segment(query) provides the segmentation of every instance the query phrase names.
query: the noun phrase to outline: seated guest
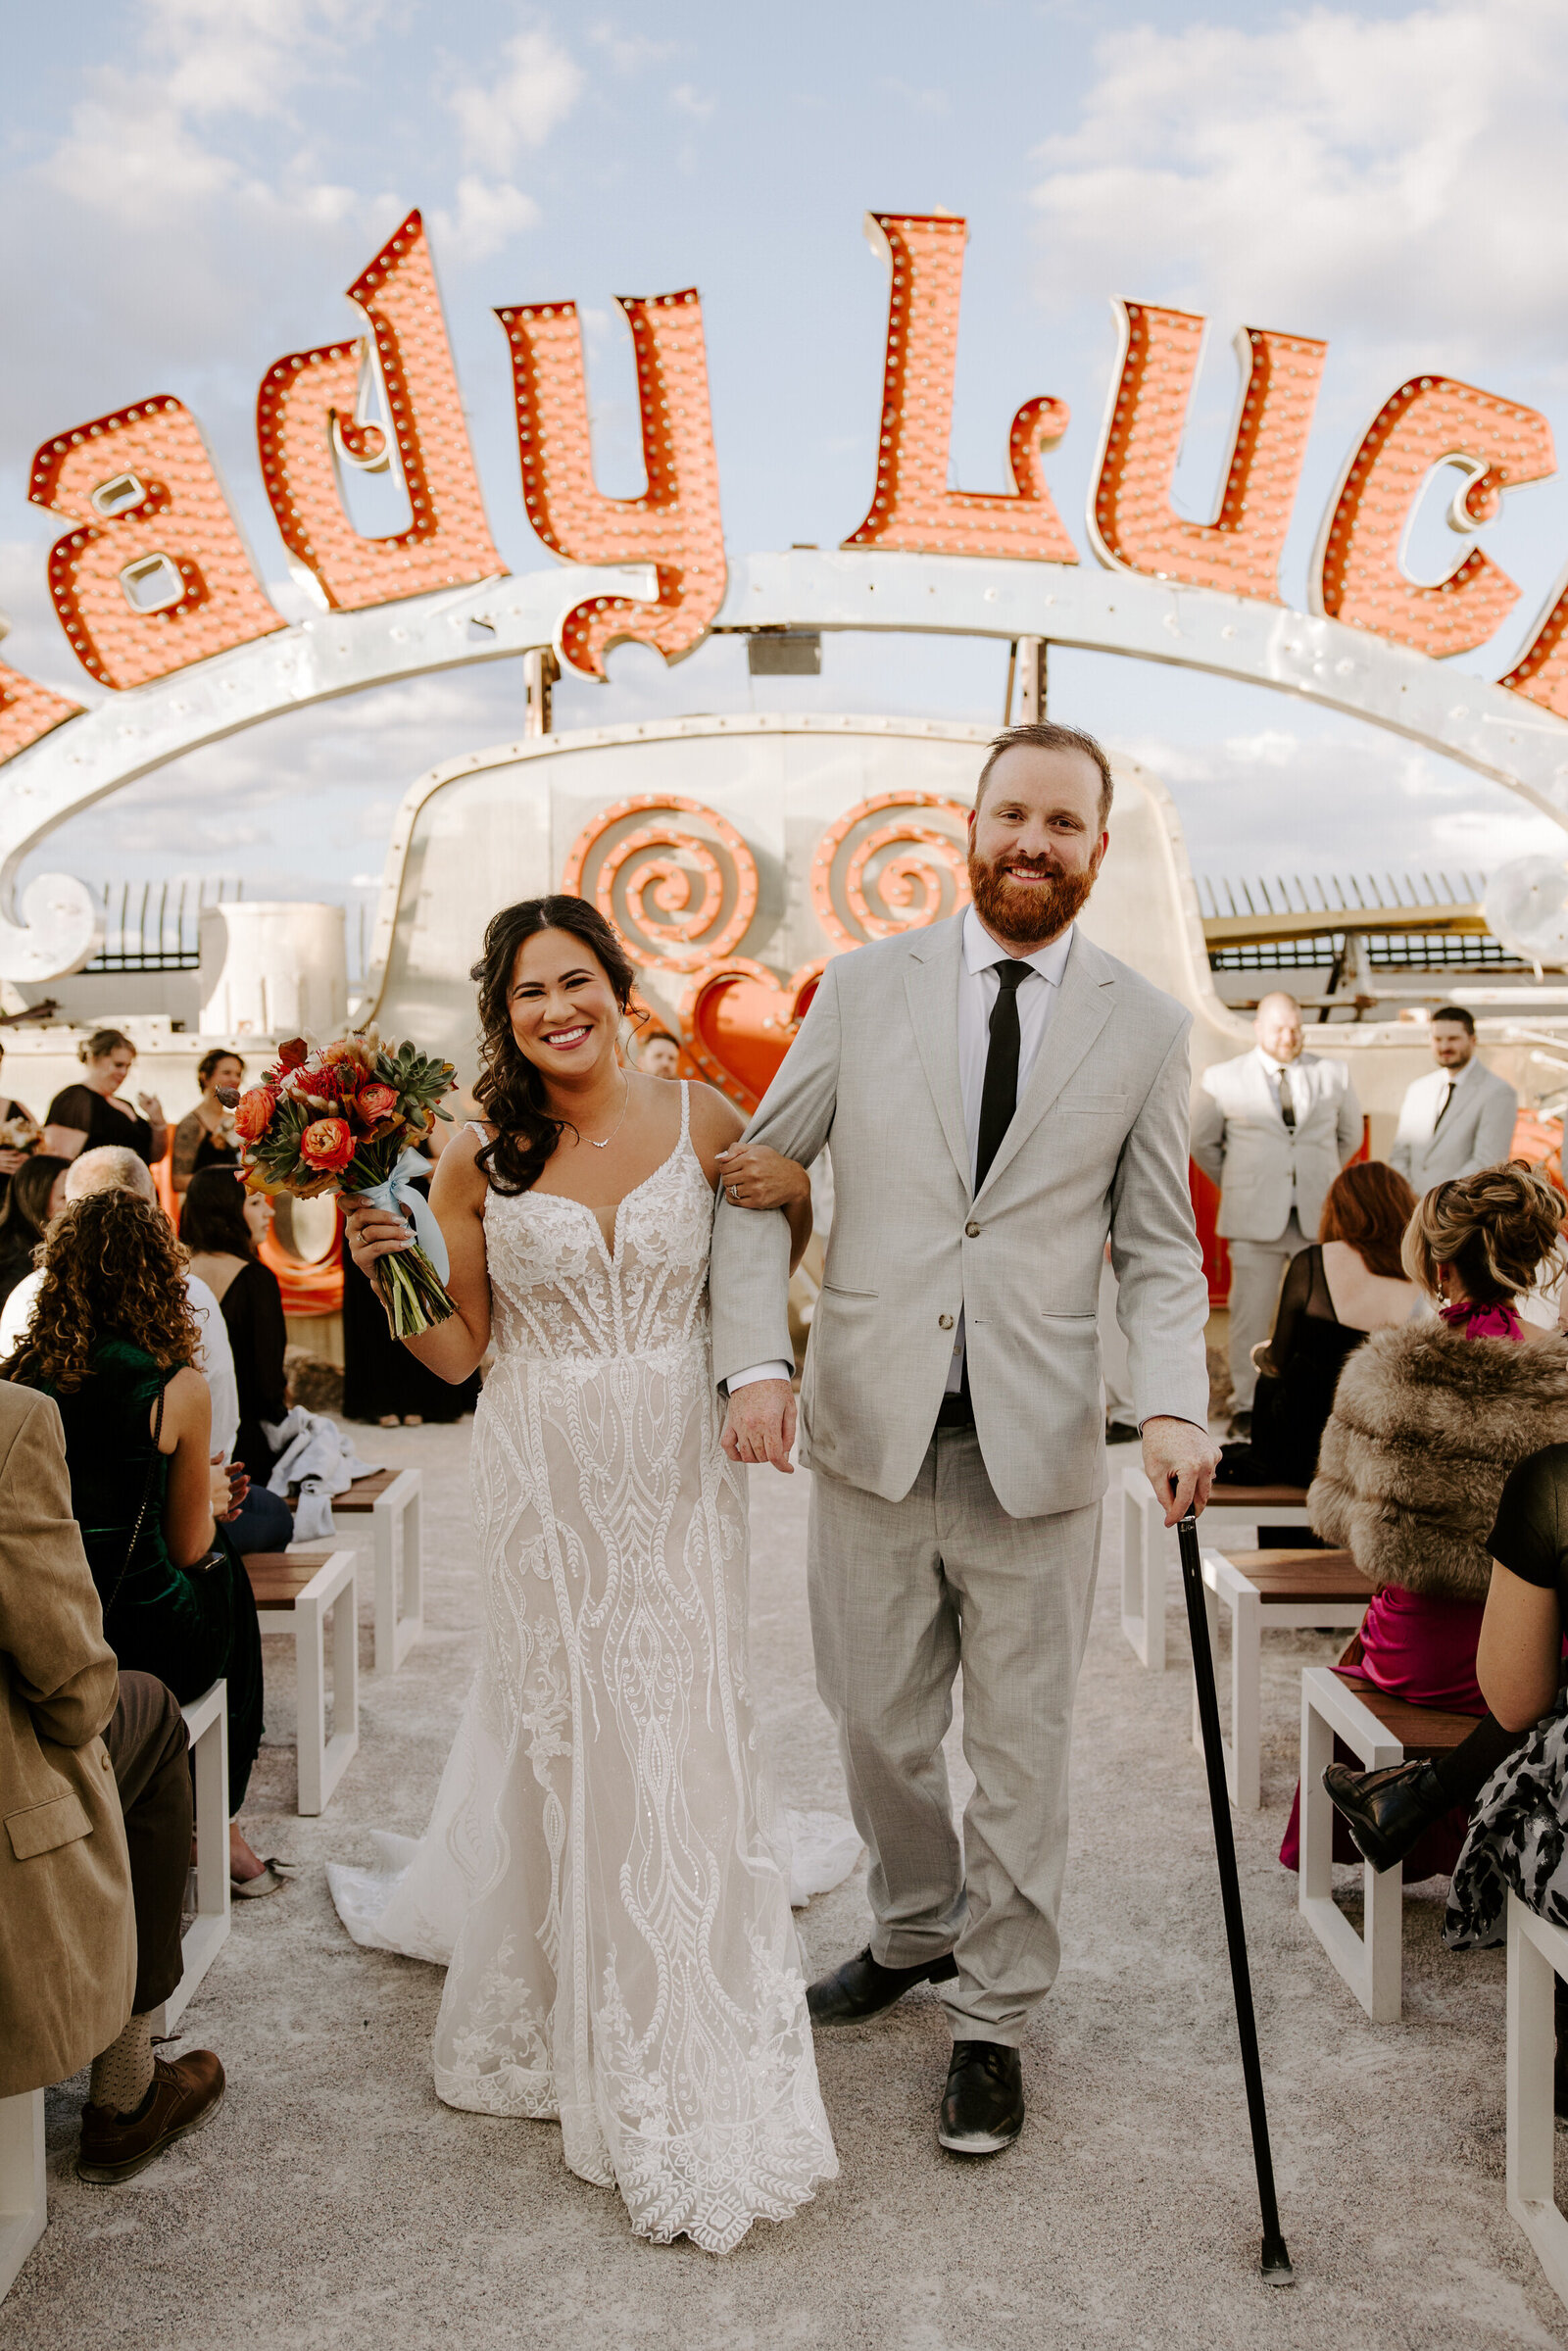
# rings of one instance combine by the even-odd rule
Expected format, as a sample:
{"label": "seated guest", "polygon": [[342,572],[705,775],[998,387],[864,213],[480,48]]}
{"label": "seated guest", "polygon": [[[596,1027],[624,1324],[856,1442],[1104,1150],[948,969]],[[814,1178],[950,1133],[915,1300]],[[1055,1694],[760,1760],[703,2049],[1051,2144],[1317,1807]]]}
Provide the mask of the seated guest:
{"label": "seated guest", "polygon": [[197,1076],[201,1091],[197,1105],[180,1120],[174,1130],[172,1151],[172,1180],[175,1194],[186,1193],[194,1176],[210,1166],[237,1169],[240,1157],[231,1113],[219,1098],[221,1091],[235,1092],[242,1086],[245,1063],[237,1053],[220,1048],[205,1054],[198,1065]]}
{"label": "seated guest", "polygon": [[[28,1154],[23,1149],[10,1145],[0,1146],[0,1202],[4,1200],[5,1192],[10,1180],[24,1162]],[[35,1123],[25,1105],[13,1098],[0,1098],[0,1125],[9,1125],[13,1121],[24,1122],[30,1128]],[[4,1056],[4,1046],[0,1042],[0,1061]]]}
{"label": "seated guest", "polygon": [[122,1669],[153,1674],[187,1704],[220,1678],[227,1682],[231,1881],[241,1889],[275,1890],[276,1874],[256,1856],[236,1825],[263,1728],[262,1651],[256,1607],[244,1565],[220,1524],[232,1506],[228,1472],[211,1465],[211,1405],[207,1382],[192,1367],[197,1328],[184,1284],[184,1253],[161,1208],[122,1191],[109,1189],[69,1202],[46,1236],[37,1312],[4,1376],[54,1396],[64,1425],[74,1508],[103,1605],[104,1633]]}
{"label": "seated guest", "polygon": [[34,1269],[34,1253],[47,1225],[65,1203],[65,1181],[73,1163],[65,1159],[40,1153],[23,1157],[19,1170],[11,1177],[0,1211],[0,1302],[9,1298],[16,1286]]}
{"label": "seated guest", "polygon": [[[1312,1527],[1324,1541],[1348,1547],[1376,1592],[1342,1669],[1412,1703],[1481,1717],[1487,1710],[1474,1666],[1491,1565],[1485,1548],[1506,1475],[1522,1456],[1568,1438],[1568,1339],[1558,1332],[1529,1340],[1515,1305],[1545,1264],[1555,1279],[1562,1271],[1561,1200],[1544,1176],[1516,1161],[1441,1185],[1422,1199],[1403,1239],[1405,1272],[1439,1307],[1439,1316],[1371,1334],[1345,1365],[1307,1500]],[[1410,1853],[1415,1877],[1452,1869],[1463,1834],[1450,1815],[1431,1825]],[[1297,1867],[1295,1811],[1280,1858]]]}
{"label": "seated guest", "polygon": [[169,1129],[159,1099],[140,1093],[137,1109],[120,1094],[137,1054],[133,1043],[117,1029],[101,1029],[78,1046],[78,1056],[84,1064],[84,1078],[54,1096],[45,1114],[46,1140],[52,1151],[69,1158],[101,1146],[128,1147],[148,1165],[162,1158],[168,1147]]}
{"label": "seated guest", "polygon": [[1218,1477],[1220,1483],[1308,1485],[1316,1472],[1319,1445],[1345,1362],[1372,1330],[1399,1327],[1421,1311],[1421,1294],[1403,1274],[1399,1246],[1416,1203],[1409,1186],[1390,1165],[1375,1161],[1348,1165],[1336,1177],[1325,1199],[1317,1241],[1297,1254],[1286,1271],[1270,1340],[1252,1354],[1259,1375],[1253,1402],[1250,1443],[1225,1445]]}
{"label": "seated guest", "polygon": [[0,2098],[29,2093],[92,2066],[77,2170],[89,2181],[124,2180],[213,2116],[223,2095],[223,2069],[212,2051],[194,2050],[173,2061],[153,2057],[151,2017],[175,1990],[182,1972],[180,1912],[191,1853],[192,1808],[187,1737],[177,1703],[164,1686],[146,1675],[118,1676],[73,1506],[60,1416],[48,1398],[0,1381],[0,1777],[10,1833],[0,1843]]}
{"label": "seated guest", "polygon": [[216,1163],[196,1171],[187,1188],[179,1236],[190,1256],[190,1271],[217,1297],[227,1333],[237,1386],[239,1422],[233,1457],[250,1477],[250,1491],[229,1531],[240,1553],[281,1549],[293,1539],[293,1520],[285,1500],[266,1489],[275,1458],[263,1424],[281,1424],[288,1409],[284,1365],[287,1332],[278,1279],[257,1254],[271,1221],[271,1205],[264,1195],[247,1192],[229,1168]]}
{"label": "seated guest", "polygon": [[[238,1399],[232,1356],[219,1301],[205,1283],[187,1269],[183,1280],[199,1332],[194,1365],[207,1381],[212,1399],[212,1435],[215,1457],[227,1458],[234,1446],[238,1424]],[[103,1189],[121,1189],[148,1201],[156,1201],[156,1192],[147,1165],[125,1147],[106,1147],[81,1153],[70,1166],[64,1193],[68,1202]],[[28,1328],[43,1278],[40,1271],[26,1273],[0,1307],[0,1361],[16,1351]]]}

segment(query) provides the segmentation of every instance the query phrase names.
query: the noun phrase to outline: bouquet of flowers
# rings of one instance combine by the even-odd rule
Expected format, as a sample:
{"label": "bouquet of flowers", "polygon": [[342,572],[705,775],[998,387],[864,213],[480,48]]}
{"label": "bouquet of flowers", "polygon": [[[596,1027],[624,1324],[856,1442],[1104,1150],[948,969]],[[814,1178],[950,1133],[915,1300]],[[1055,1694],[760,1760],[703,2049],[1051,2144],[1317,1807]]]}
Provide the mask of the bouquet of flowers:
{"label": "bouquet of flowers", "polygon": [[23,1113],[0,1121],[0,1150],[21,1151],[25,1154],[36,1153],[42,1139],[41,1130],[31,1118]]}
{"label": "bouquet of flowers", "polygon": [[438,1102],[457,1085],[453,1064],[420,1053],[413,1044],[383,1045],[368,1030],[317,1048],[301,1037],[285,1043],[258,1085],[231,1099],[247,1189],[304,1199],[326,1193],[354,1196],[413,1217],[417,1245],[378,1260],[381,1289],[395,1338],[413,1336],[451,1316],[456,1310],[444,1285],[450,1265],[439,1226],[412,1180],[427,1167],[415,1146],[432,1131],[435,1118],[451,1118]]}

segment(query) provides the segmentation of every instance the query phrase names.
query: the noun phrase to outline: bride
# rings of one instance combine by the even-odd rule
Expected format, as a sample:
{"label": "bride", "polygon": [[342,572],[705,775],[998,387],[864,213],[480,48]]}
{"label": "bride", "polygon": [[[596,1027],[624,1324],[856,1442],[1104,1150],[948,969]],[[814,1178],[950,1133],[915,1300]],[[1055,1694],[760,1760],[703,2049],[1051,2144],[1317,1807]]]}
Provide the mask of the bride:
{"label": "bride", "polygon": [[[616,1045],[636,974],[611,925],[583,899],[556,895],[507,907],[490,922],[476,979],[484,1068],[474,1091],[491,1123],[462,1129],[439,1158],[430,1198],[449,1249],[456,1317],[404,1344],[447,1380],[468,1378],[493,1339],[496,1356],[475,1414],[472,1477],[486,1608],[481,1665],[422,1840],[380,1840],[404,1866],[395,1876],[332,1868],[333,1897],[356,1938],[449,1965],[432,2049],[436,2092],[447,2105],[486,2114],[560,2120],[565,2163],[584,2180],[619,2189],[638,2234],[729,2251],[759,2217],[783,2220],[838,2170],[816,2076],[787,1877],[748,1680],[746,1475],[723,1457],[710,1366],[707,1289],[715,1177],[742,1122],[720,1094],[626,1070]],[[741,1152],[722,1169],[749,1205],[788,1204],[797,1255],[809,1234],[808,1189],[802,1170],[768,1152]],[[347,1236],[362,1271],[411,1238],[397,1215],[357,1206]]]}

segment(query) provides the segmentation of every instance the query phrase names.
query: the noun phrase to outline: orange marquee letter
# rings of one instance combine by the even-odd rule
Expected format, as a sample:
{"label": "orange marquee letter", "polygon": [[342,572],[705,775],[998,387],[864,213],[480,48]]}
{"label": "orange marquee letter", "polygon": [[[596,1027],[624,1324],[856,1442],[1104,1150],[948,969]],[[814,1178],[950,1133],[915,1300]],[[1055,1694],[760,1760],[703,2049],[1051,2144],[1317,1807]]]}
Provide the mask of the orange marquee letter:
{"label": "orange marquee letter", "polygon": [[888,216],[866,215],[867,236],[892,265],[877,486],[870,511],[845,547],[869,546],[918,553],[1007,557],[1075,564],[1079,559],[1046,486],[1040,452],[1057,446],[1070,422],[1067,403],[1048,397],[1031,400],[1015,414],[1008,438],[1014,492],[977,495],[949,489],[948,478],[965,223],[956,216]]}
{"label": "orange marquee letter", "polygon": [[1539,413],[1443,376],[1424,376],[1401,385],[1385,403],[1349,463],[1319,541],[1311,597],[1313,610],[1437,657],[1451,655],[1486,643],[1519,598],[1516,583],[1478,549],[1471,549],[1448,576],[1433,586],[1418,583],[1404,570],[1400,558],[1405,528],[1432,469],[1450,459],[1468,467],[1472,476],[1453,499],[1448,519],[1463,534],[1495,515],[1503,488],[1548,476],[1556,469],[1550,426]]}
{"label": "orange marquee letter", "polygon": [[118,412],[48,441],[33,456],[29,492],[32,502],[73,518],[80,526],[54,544],[48,575],[55,606],[73,649],[92,676],[105,687],[123,691],[285,627],[262,590],[196,418],[178,400],[166,396]]}
{"label": "orange marquee letter", "polygon": [[700,297],[695,288],[649,299],[617,298],[632,331],[638,383],[647,490],[639,499],[608,499],[595,488],[581,343],[575,303],[529,305],[496,311],[509,335],[516,406],[522,484],[529,521],[539,538],[564,560],[584,563],[656,564],[659,594],[654,604],[611,596],[575,607],[562,625],[562,653],[573,668],[602,680],[606,650],[622,639],[647,643],[672,662],[695,649],[722,602],[727,579]]}
{"label": "orange marquee letter", "polygon": [[258,394],[258,442],[266,486],[281,535],[292,554],[318,580],[330,609],[358,610],[431,590],[505,574],[506,567],[490,537],[421,215],[415,210],[347,293],[368,318],[413,521],[398,535],[369,539],[356,531],[344,508],[338,471],[340,462],[379,471],[394,461],[383,429],[355,422],[360,371],[368,344],[359,338],[288,355],[270,367]]}
{"label": "orange marquee letter", "polygon": [[1204,321],[1189,313],[1119,303],[1123,350],[1119,377],[1110,400],[1088,516],[1096,553],[1110,566],[1279,603],[1278,577],[1327,346],[1308,339],[1243,327],[1235,338],[1243,371],[1243,388],[1219,513],[1210,524],[1194,523],[1175,514],[1169,498],[1197,368]]}
{"label": "orange marquee letter", "polygon": [[82,707],[0,662],[0,765],[65,721],[80,713]]}

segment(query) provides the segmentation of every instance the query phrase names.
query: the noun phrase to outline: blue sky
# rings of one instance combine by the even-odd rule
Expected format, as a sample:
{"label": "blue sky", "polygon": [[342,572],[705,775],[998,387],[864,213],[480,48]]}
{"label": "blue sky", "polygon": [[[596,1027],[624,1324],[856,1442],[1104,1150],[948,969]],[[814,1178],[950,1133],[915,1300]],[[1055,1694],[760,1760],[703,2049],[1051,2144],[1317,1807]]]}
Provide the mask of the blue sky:
{"label": "blue sky", "polygon": [[[1446,370],[1544,412],[1567,460],[1568,18],[1548,0],[1303,10],[1054,5],[1008,0],[746,9],[693,3],[624,14],[371,0],[79,0],[68,11],[7,12],[8,113],[0,148],[6,346],[0,373],[0,597],[13,663],[92,700],[50,612],[43,579],[52,522],[24,500],[26,462],[45,436],[152,392],[178,393],[201,416],[279,608],[300,612],[256,470],[254,386],[276,355],[353,328],[342,291],[410,205],[428,220],[494,534],[514,570],[551,565],[522,517],[500,303],[573,297],[585,316],[600,487],[641,489],[629,344],[612,297],[701,288],[730,554],[847,537],[864,514],[873,475],[887,288],[860,229],[864,211],[951,209],[970,221],[953,459],[963,487],[1003,488],[1007,421],[1036,393],[1066,398],[1073,424],[1049,468],[1058,507],[1088,563],[1083,505],[1114,352],[1111,294],[1201,310],[1211,326],[1177,489],[1187,512],[1207,518],[1235,388],[1231,336],[1242,322],[1321,336],[1331,345],[1284,581],[1299,604],[1315,528],[1345,457],[1384,395],[1410,372]],[[1199,873],[1488,865],[1554,839],[1554,828],[1472,776],[1372,730],[1253,691],[1104,657],[1057,655],[1052,708],[1145,757],[1175,791]],[[169,767],[55,836],[41,861],[86,874],[230,872],[255,893],[336,894],[378,872],[391,809],[424,767],[517,731],[521,665],[502,662],[297,714]],[[740,648],[722,640],[671,670],[636,647],[612,655],[611,685],[562,690],[558,724],[603,723],[680,710],[787,706],[1000,719],[1005,654],[994,646],[835,639],[817,681],[749,681]],[[1499,675],[1568,560],[1568,485],[1562,477],[1513,493],[1481,542],[1523,591],[1494,645],[1457,664]]]}

